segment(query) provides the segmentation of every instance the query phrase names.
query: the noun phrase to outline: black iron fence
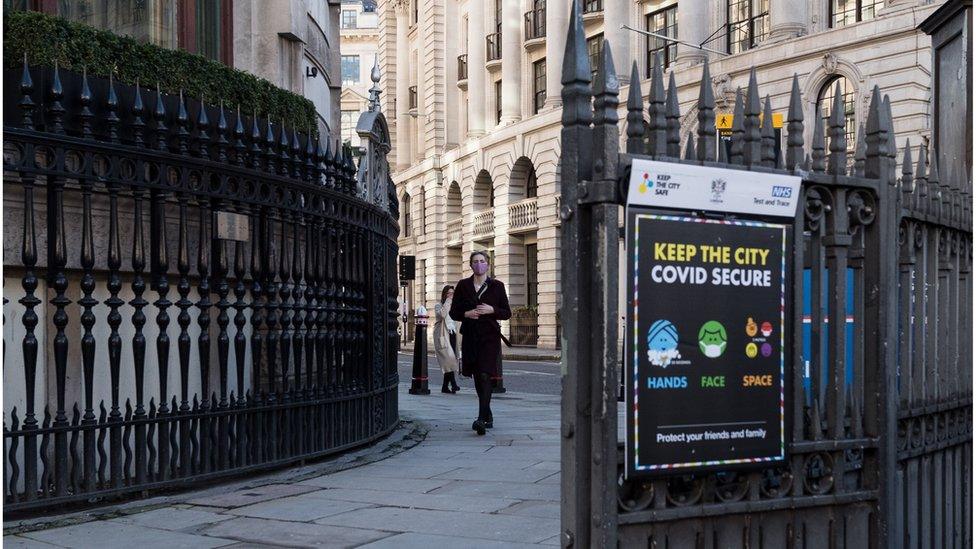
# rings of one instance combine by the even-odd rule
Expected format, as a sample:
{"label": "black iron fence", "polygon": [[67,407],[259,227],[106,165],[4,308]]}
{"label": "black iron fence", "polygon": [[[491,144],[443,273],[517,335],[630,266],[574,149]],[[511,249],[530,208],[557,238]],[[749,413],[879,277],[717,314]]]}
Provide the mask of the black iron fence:
{"label": "black iron fence", "polygon": [[524,24],[525,40],[531,40],[546,37],[546,9],[543,7],[528,11],[524,15]]}
{"label": "black iron fence", "polygon": [[[659,62],[654,65],[648,102],[643,99],[635,68],[627,100],[626,153],[619,152],[618,84],[609,47],[604,49],[593,86],[580,5],[574,1],[562,78],[563,126],[561,137],[562,296],[567,346],[563,367],[563,543],[578,546],[766,546],[831,547],[971,546],[972,440],[972,269],[971,180],[942,180],[927,148],[904,147],[900,178],[896,172],[897,151],[889,98],[873,88],[865,130],[859,133],[852,163],[848,162],[844,105],[838,89],[826,127],[818,107],[812,122],[812,149],[804,150],[804,116],[798,80],[794,77],[787,113],[785,158],[776,151],[772,121],[769,96],[761,100],[755,69],[736,97],[730,154],[715,142],[715,102],[707,63],[703,66],[695,134],[681,136],[681,116],[673,73],[667,86]],[[616,405],[620,364],[617,333],[618,208],[625,202],[631,162],[636,158],[802,177],[800,208],[792,227],[792,355],[787,359],[786,463],[752,470],[662,474],[656,478],[623,480],[623,451],[618,445]],[[809,302],[809,317],[804,319],[802,303]]]}
{"label": "black iron fence", "polygon": [[72,502],[87,502],[269,468],[333,453],[380,438],[397,424],[396,214],[362,200],[349,151],[333,142],[210,104],[50,69],[26,69],[21,76],[10,70],[4,92],[5,336],[4,494],[5,514]]}

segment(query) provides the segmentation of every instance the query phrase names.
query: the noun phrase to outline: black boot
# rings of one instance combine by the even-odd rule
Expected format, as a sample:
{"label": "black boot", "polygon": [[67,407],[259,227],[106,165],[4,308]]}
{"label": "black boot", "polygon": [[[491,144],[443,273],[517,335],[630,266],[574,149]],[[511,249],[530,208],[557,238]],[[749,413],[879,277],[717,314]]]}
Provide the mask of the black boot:
{"label": "black boot", "polygon": [[452,393],[456,393],[460,388],[456,380],[456,372],[449,372],[451,388]]}
{"label": "black boot", "polygon": [[474,421],[472,425],[472,429],[476,431],[479,436],[483,436],[486,431],[486,426],[484,422],[479,418]]}
{"label": "black boot", "polygon": [[489,415],[489,416],[484,422],[486,428],[488,429],[492,429],[493,427],[493,416]]}
{"label": "black boot", "polygon": [[450,394],[453,392],[449,389],[449,385],[452,381],[453,372],[443,373],[443,379],[441,392],[444,393]]}

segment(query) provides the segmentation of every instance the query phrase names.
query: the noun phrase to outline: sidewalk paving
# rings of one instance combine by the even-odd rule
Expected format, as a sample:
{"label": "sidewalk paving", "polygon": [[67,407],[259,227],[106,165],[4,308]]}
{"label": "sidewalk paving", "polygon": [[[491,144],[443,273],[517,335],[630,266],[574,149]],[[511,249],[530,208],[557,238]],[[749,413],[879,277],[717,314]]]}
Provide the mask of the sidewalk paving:
{"label": "sidewalk paving", "polygon": [[[143,548],[213,547],[526,548],[558,545],[559,515],[559,397],[546,395],[510,394],[494,396],[492,404],[496,427],[480,438],[469,428],[477,409],[476,395],[470,390],[454,395],[413,396],[407,393],[408,384],[400,383],[401,418],[410,422],[386,443],[343,459],[353,465],[380,451],[381,460],[321,475],[322,465],[315,465],[182,495],[118,506],[120,510],[89,521],[42,529],[35,523],[5,524],[4,547],[136,547]],[[417,444],[417,433],[425,430],[427,435]],[[74,517],[90,516],[98,513],[76,513]]]}

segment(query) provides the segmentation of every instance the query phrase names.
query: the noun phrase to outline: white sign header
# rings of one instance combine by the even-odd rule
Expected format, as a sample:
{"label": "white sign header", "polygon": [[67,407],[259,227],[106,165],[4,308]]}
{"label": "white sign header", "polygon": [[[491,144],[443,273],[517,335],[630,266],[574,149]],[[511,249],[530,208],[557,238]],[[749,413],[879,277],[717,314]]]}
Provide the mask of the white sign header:
{"label": "white sign header", "polygon": [[635,159],[632,165],[628,196],[628,205],[727,212],[782,217],[795,217],[801,186],[801,177]]}

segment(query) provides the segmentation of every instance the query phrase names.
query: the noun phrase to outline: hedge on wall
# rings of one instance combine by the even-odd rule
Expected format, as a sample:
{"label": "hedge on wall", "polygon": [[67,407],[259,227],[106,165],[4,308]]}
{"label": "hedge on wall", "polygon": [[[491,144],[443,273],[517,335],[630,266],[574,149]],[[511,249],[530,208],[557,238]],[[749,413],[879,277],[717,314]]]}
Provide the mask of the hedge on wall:
{"label": "hedge on wall", "polygon": [[170,50],[50,15],[31,11],[5,10],[3,16],[3,52],[5,69],[21,68],[25,51],[30,65],[53,67],[56,61],[63,68],[80,72],[84,66],[91,75],[106,77],[114,70],[115,78],[132,85],[138,80],[143,86],[153,87],[158,83],[162,90],[169,93],[177,93],[180,89],[194,97],[204,97],[208,103],[216,104],[220,99],[231,108],[239,106],[244,113],[257,112],[259,116],[280,120],[301,130],[308,128],[317,134],[317,117],[313,103],[308,99],[275,86],[268,81],[201,56],[180,50]]}

